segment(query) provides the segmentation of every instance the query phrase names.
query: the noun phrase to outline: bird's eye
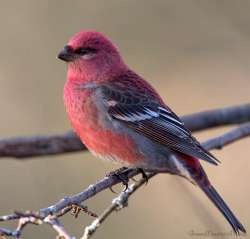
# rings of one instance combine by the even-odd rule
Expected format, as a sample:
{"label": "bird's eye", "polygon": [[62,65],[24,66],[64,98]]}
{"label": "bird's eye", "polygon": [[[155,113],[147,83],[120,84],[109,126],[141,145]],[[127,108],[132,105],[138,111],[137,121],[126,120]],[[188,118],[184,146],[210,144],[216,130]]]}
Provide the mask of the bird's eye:
{"label": "bird's eye", "polygon": [[91,55],[96,53],[98,51],[94,48],[79,48],[75,50],[75,53],[83,56],[86,55]]}

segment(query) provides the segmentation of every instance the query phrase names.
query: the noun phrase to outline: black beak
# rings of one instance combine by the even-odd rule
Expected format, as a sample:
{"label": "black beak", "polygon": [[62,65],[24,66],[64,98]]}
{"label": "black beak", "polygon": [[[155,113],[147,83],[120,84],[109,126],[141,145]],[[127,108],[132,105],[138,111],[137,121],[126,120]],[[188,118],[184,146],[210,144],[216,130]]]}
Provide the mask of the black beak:
{"label": "black beak", "polygon": [[63,50],[58,54],[57,58],[58,58],[66,62],[70,62],[74,60],[76,58],[76,54],[74,54],[74,52],[72,48],[73,47],[71,47],[67,45],[63,48]]}

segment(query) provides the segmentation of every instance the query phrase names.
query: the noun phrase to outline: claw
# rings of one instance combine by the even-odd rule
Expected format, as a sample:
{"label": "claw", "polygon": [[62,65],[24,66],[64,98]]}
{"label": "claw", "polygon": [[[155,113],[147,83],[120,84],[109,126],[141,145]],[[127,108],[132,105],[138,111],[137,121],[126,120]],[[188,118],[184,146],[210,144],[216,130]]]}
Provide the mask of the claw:
{"label": "claw", "polygon": [[128,188],[128,183],[124,183],[123,181],[123,184],[125,187],[123,190],[124,193]]}
{"label": "claw", "polygon": [[[110,176],[115,177],[122,182],[122,183],[125,187],[126,188],[122,191],[124,191],[128,189],[128,184],[129,180],[127,176],[124,174],[123,173],[127,170],[129,169],[127,167],[123,167],[121,168],[120,168],[114,171],[110,172],[107,176]],[[108,188],[110,189],[110,191],[116,194],[118,193],[116,192],[111,188],[113,187]]]}
{"label": "claw", "polygon": [[114,191],[112,187],[113,186],[109,187],[109,189],[112,193],[117,194],[118,194],[115,190]]}
{"label": "claw", "polygon": [[120,168],[110,172],[106,175],[107,177],[114,176],[118,175],[119,177],[119,173],[120,174],[127,170],[129,168],[125,167],[122,167]]}
{"label": "claw", "polygon": [[147,185],[148,181],[148,177],[144,170],[142,168],[138,168],[138,172],[140,172],[142,176],[143,179],[145,179],[145,185]]}

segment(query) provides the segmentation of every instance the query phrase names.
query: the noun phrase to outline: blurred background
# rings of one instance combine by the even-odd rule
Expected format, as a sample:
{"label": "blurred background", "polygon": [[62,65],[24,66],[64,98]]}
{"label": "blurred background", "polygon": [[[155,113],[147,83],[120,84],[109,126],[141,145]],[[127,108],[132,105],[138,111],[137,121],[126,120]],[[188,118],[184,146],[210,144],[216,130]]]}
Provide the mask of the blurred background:
{"label": "blurred background", "polygon": [[[59,51],[73,34],[83,29],[95,29],[108,35],[119,47],[127,63],[150,82],[176,112],[181,115],[204,110],[250,102],[250,1],[218,0],[203,1],[195,0],[116,1],[78,0],[35,1],[31,0],[13,1],[0,0],[0,27],[1,31],[0,58],[0,105],[1,115],[0,138],[6,137],[45,134],[62,133],[70,128],[65,112],[62,97],[63,87],[66,75],[66,65],[55,58]],[[209,231],[226,234],[218,238],[233,238],[230,226],[198,188],[183,180],[173,176],[162,175],[156,177],[131,198],[128,208],[110,217],[96,234],[94,238],[202,238],[202,236],[192,236],[192,232],[203,233]],[[118,166],[97,160],[87,152],[51,157],[43,157],[25,161],[6,159],[0,159],[0,214],[10,213],[16,209],[37,209],[48,206],[65,196],[79,192]],[[202,162],[215,186],[245,226],[250,232],[249,191],[250,153],[249,138],[213,153],[223,162],[218,168]],[[77,220],[68,214],[64,219],[65,227],[73,234],[80,236],[86,226],[93,219],[81,214]],[[115,195],[107,191],[88,201],[86,205],[99,214],[111,201]],[[25,229],[24,238],[54,238],[54,232],[46,226],[39,227],[30,226]],[[198,139],[203,140],[229,129],[221,129],[197,134]]]}

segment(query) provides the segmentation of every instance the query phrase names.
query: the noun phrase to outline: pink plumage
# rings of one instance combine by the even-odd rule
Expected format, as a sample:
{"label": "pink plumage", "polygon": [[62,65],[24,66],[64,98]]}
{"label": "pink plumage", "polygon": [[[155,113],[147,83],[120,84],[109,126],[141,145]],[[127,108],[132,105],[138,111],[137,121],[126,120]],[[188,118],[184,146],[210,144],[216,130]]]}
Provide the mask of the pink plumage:
{"label": "pink plumage", "polygon": [[98,157],[119,162],[130,167],[138,167],[144,170],[154,170],[158,172],[169,172],[186,178],[199,186],[226,218],[236,233],[245,232],[244,228],[231,211],[210,183],[199,161],[204,160],[213,164],[217,164],[218,160],[210,153],[204,149],[185,127],[183,123],[175,113],[164,103],[162,99],[152,86],[128,67],[124,62],[116,46],[101,33],[92,31],[86,31],[78,33],[70,39],[68,43],[60,53],[58,57],[68,63],[67,80],[64,89],[64,100],[68,116],[75,131],[89,150]]}

